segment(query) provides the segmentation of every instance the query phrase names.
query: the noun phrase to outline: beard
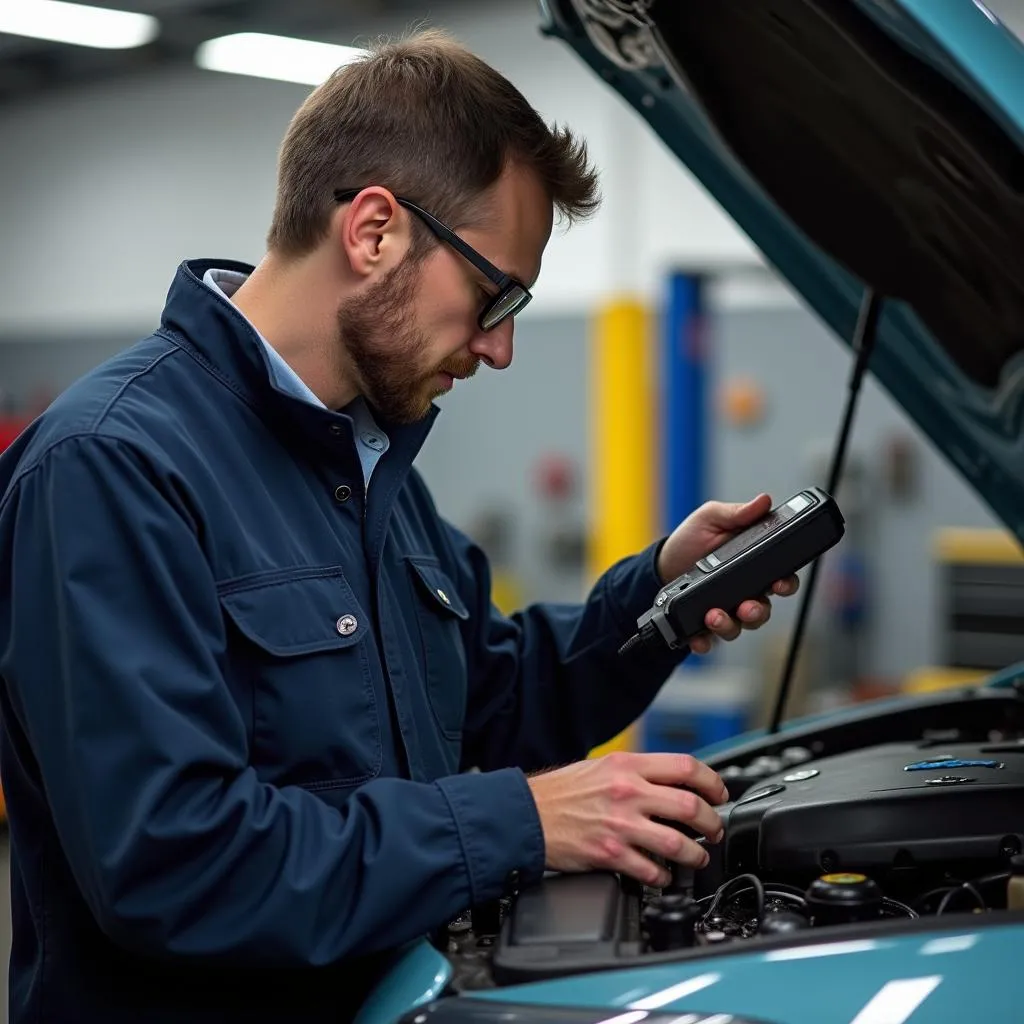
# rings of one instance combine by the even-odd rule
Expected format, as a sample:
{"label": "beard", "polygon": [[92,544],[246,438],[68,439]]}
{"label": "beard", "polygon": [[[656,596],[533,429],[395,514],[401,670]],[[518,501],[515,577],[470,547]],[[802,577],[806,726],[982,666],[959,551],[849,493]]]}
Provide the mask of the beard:
{"label": "beard", "polygon": [[477,370],[480,361],[474,356],[454,356],[435,366],[424,366],[425,354],[429,352],[429,338],[415,323],[413,310],[419,284],[422,259],[408,257],[363,294],[348,300],[339,308],[337,318],[342,347],[346,351],[361,393],[384,419],[397,424],[408,424],[424,419],[434,400],[448,390],[438,383],[438,373],[447,373],[455,377],[469,377]]}

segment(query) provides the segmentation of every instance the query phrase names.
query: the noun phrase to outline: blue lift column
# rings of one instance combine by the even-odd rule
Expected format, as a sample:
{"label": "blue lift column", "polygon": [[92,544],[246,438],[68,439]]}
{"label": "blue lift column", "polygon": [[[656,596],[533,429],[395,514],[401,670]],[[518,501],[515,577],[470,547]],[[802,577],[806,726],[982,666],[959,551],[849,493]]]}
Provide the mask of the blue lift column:
{"label": "blue lift column", "polygon": [[706,280],[699,274],[676,272],[669,276],[660,337],[660,415],[662,527],[667,532],[707,499],[707,338],[705,316]]}
{"label": "blue lift column", "polygon": [[[712,423],[708,402],[711,350],[706,304],[708,279],[702,274],[675,272],[669,275],[660,324],[658,367],[660,521],[662,532],[670,531],[709,497],[709,435]],[[644,717],[644,746],[646,750],[690,751],[739,732],[744,722],[735,709],[707,697],[712,685],[702,685],[702,670],[713,666],[716,659],[713,654],[699,658],[689,656]]]}

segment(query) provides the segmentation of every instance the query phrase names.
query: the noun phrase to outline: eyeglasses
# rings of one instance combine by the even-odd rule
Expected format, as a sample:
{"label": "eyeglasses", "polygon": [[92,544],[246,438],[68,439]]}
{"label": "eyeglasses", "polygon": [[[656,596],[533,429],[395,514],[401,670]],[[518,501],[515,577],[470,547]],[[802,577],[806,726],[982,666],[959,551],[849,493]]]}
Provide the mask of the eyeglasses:
{"label": "eyeglasses", "polygon": [[[497,293],[489,298],[478,318],[479,327],[484,331],[489,331],[496,327],[505,319],[518,313],[530,302],[532,295],[522,283],[500,270],[437,218],[410,201],[401,197],[395,197],[397,202],[418,216],[439,239],[453,248],[499,289]],[[360,189],[335,190],[334,197],[338,203],[349,201],[359,194]]]}

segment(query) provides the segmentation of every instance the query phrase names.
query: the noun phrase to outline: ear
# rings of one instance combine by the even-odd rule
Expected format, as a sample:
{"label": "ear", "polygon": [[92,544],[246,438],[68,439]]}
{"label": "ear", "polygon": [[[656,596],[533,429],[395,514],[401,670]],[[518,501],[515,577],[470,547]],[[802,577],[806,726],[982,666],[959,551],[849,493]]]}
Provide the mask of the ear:
{"label": "ear", "polygon": [[379,275],[395,266],[404,258],[411,241],[410,224],[406,213],[389,190],[374,186],[365,189],[339,210],[335,224],[335,231],[352,271],[361,278]]}

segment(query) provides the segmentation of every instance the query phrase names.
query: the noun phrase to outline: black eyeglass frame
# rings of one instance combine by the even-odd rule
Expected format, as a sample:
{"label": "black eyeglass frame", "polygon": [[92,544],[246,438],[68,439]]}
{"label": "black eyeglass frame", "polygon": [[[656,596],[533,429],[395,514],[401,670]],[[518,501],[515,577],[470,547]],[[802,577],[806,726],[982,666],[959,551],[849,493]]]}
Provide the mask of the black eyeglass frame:
{"label": "black eyeglass frame", "polygon": [[[532,294],[522,282],[500,270],[440,220],[413,202],[397,195],[394,200],[420,218],[439,239],[450,246],[478,270],[500,290],[488,301],[478,317],[478,324],[481,330],[486,332],[492,330],[509,317],[517,314],[532,300]],[[349,201],[357,196],[363,189],[339,189],[334,192],[335,200],[340,203]]]}

